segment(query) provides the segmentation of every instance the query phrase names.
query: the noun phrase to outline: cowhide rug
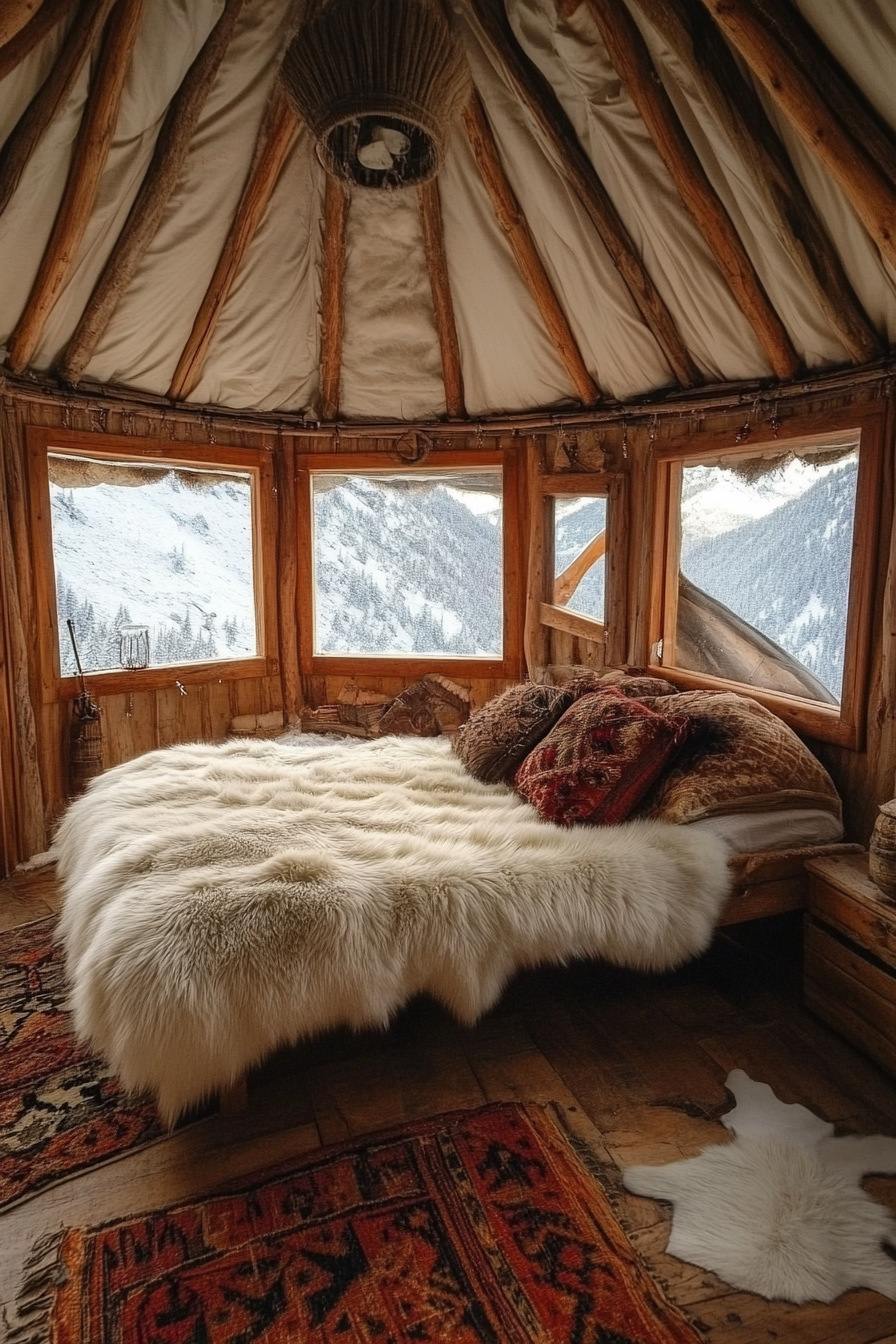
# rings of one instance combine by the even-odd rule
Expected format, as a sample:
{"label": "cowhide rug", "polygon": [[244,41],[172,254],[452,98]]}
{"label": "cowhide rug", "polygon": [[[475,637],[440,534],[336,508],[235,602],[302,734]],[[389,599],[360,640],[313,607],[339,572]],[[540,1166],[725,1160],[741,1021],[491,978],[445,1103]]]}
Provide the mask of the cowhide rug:
{"label": "cowhide rug", "polygon": [[101,775],[65,815],[55,846],[66,899],[59,928],[66,950],[76,1031],[110,1061],[128,1088],[154,1091],[165,1119],[231,1083],[278,1046],[337,1025],[382,1026],[410,997],[427,990],[467,1023],[489,1009],[516,968],[589,956],[644,970],[670,968],[706,948],[728,887],[725,851],[717,841],[668,823],[636,822],[612,828],[561,828],[546,822],[504,785],[483,785],[467,773],[444,739],[385,738],[358,747],[317,739],[298,743],[251,741],[181,746],[146,755]]}
{"label": "cowhide rug", "polygon": [[754,1082],[741,1070],[733,1070],[726,1082],[738,1105],[721,1120],[736,1136],[733,1142],[711,1146],[697,1157],[658,1167],[636,1166],[623,1173],[624,1185],[636,1194],[672,1201],[675,1209],[667,1253],[712,1271],[734,1287],[793,1302],[831,1302],[850,1288],[868,1287],[896,1300],[896,1220],[858,1184],[864,1175],[896,1173],[896,1139],[883,1137],[834,1137],[834,1128],[800,1105],[781,1103],[767,1085]]}

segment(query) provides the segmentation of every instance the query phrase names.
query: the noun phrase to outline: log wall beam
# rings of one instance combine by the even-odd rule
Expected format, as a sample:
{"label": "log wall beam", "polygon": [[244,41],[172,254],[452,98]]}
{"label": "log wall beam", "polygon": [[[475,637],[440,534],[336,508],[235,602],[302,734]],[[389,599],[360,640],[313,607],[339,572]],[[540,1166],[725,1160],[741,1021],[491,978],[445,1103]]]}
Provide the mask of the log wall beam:
{"label": "log wall beam", "polygon": [[698,0],[634,0],[637,7],[686,68],[710,111],[750,173],[762,202],[765,215],[804,283],[852,359],[859,364],[869,362],[882,354],[882,343],[854,291],[835,247],[794,170],[784,146],[773,127],[753,86],[746,80],[726,43]]}
{"label": "log wall beam", "polygon": [[500,0],[467,0],[477,32],[503,70],[510,85],[528,109],[560,163],[567,180],[581,202],[623,280],[646,326],[652,333],[668,363],[675,379],[684,387],[698,386],[703,380],[666,305],[648,273],[628,233],[562,107],[545,79],[522,51],[508,25]]}
{"label": "log wall beam", "polygon": [[[807,67],[794,53],[807,45],[798,41],[797,27],[781,0],[773,22],[762,6],[747,0],[702,0],[722,31],[791,122],[801,139],[838,183],[883,255],[896,266],[896,186],[882,160],[876,160],[865,144],[852,133],[814,81],[819,62]],[[829,56],[827,70],[836,65]]]}
{"label": "log wall beam", "polygon": [[723,204],[714,189],[659,78],[642,35],[621,0],[588,0],[589,7],[617,73],[628,91],[686,207],[710,249],[721,272],[740,309],[754,331],[776,376],[785,381],[796,375],[800,362],[782,321],[771,304],[745,248]]}
{"label": "log wall beam", "polygon": [[447,413],[450,418],[463,418],[465,414],[464,390],[455,317],[447,266],[440,195],[438,179],[423,184],[418,190],[425,250],[432,294],[434,312],[440,348]]}
{"label": "log wall beam", "polygon": [[180,178],[198,120],[227,49],[244,0],[226,0],[224,10],[188,70],[170,104],[156,142],[152,159],[124,226],[65,351],[59,370],[61,377],[71,383],[77,382],[93,353],[99,339],[156,233],[168,202]]}
{"label": "log wall beam", "polygon": [[142,19],[145,0],[118,0],[106,29],[100,62],[90,90],[63,195],[46,250],[28,300],[10,341],[8,363],[12,372],[20,372],[30,363],[50,313],[67,279],[88,224],[117,121],[121,95]]}
{"label": "log wall beam", "polygon": [[324,202],[321,292],[320,366],[320,415],[326,422],[338,417],[344,328],[344,291],[346,256],[346,238],[349,198],[348,189],[339,181],[327,173]]}
{"label": "log wall beam", "polygon": [[70,29],[45,82],[28,105],[0,151],[0,215],[4,211],[14,193],[32,155],[50,122],[63,105],[101,32],[115,0],[86,0]]}
{"label": "log wall beam", "polygon": [[479,95],[474,92],[462,115],[468,138],[499,223],[509,242],[522,277],[537,305],[550,337],[580,400],[588,406],[599,399],[599,391],[585,365],[567,319],[539,254],[525,218],[506,174]]}
{"label": "log wall beam", "polygon": [[275,91],[260,131],[254,161],[223,248],[174,373],[168,395],[173,400],[186,400],[198,383],[220,315],[247,249],[259,227],[298,129],[297,117],[278,87]]}
{"label": "log wall beam", "polygon": [[27,23],[9,39],[0,39],[0,81],[13,71],[65,16],[77,0],[43,0],[43,2]]}

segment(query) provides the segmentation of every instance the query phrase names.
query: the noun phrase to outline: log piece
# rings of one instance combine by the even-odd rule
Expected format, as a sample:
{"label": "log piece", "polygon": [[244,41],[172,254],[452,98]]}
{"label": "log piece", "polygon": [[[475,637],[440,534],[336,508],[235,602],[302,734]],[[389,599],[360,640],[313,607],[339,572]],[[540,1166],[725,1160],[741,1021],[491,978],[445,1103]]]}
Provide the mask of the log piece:
{"label": "log piece", "polygon": [[344,289],[347,221],[349,197],[346,188],[332,176],[327,175],[325,191],[323,231],[323,249],[321,293],[320,378],[320,414],[324,421],[334,420],[338,414],[344,327]]}
{"label": "log piece", "polygon": [[503,70],[514,91],[528,109],[559,160],[568,181],[583,206],[621,276],[646,326],[652,333],[669,364],[674,378],[684,387],[698,386],[703,380],[666,305],[648,273],[635,246],[591,162],[578,141],[575,130],[547,82],[521,50],[508,24],[499,0],[469,0],[477,32]]}
{"label": "log piece", "polygon": [[789,45],[779,37],[779,30],[790,33],[783,4],[773,26],[764,10],[750,0],[702,0],[726,36],[791,122],[799,135],[842,189],[874,241],[891,264],[896,265],[896,185],[887,168],[881,166],[887,159],[876,160],[863,142],[857,139],[837,116],[815,82],[816,64],[809,69],[796,59]]}
{"label": "log piece", "polygon": [[850,357],[859,364],[871,361],[882,352],[882,343],[853,289],[837,251],[799,179],[754,87],[745,79],[734,56],[698,0],[634,0],[638,8],[687,69],[712,114],[743,162],[759,192],[767,220]]}
{"label": "log piece", "polygon": [[170,104],[159,133],[149,167],[120,234],[67,347],[59,368],[60,376],[71,384],[77,382],[93,353],[100,337],[156,233],[168,202],[179,180],[199,117],[227,49],[245,0],[226,0],[224,10],[188,70]]}
{"label": "log piece", "polygon": [[66,15],[77,0],[43,0],[30,19],[11,37],[2,39],[0,50],[0,81],[13,71]]}
{"label": "log piece", "polygon": [[425,249],[441,356],[447,415],[451,418],[465,417],[464,389],[456,325],[448,273],[438,178],[419,186],[418,191]]}
{"label": "log piece", "polygon": [[273,95],[260,132],[254,161],[227,238],[174,374],[167,396],[174,400],[182,400],[188,397],[198,383],[216,325],[245,253],[261,222],[298,128],[295,114],[278,87]]}
{"label": "log piece", "polygon": [[118,0],[107,26],[100,61],[90,90],[63,195],[42,261],[28,300],[10,341],[8,363],[12,372],[20,372],[30,363],[49,315],[66,281],[90,219],[118,116],[121,95],[143,15],[145,0]]}
{"label": "log piece", "polygon": [[494,138],[479,96],[474,92],[462,115],[470,144],[499,223],[509,242],[523,279],[538,307],[552,341],[580,400],[588,406],[599,399],[598,389],[586,367],[564,312],[539,254],[523,213],[504,170]]}
{"label": "log piece", "polygon": [[725,280],[763,348],[776,377],[785,381],[796,375],[800,362],[784,325],[767,296],[749,256],[723,204],[714,189],[659,78],[642,35],[621,0],[588,0],[589,6],[615,68],[639,112],[686,207],[708,245]]}
{"label": "log piece", "polygon": [[116,0],[87,0],[76,21],[71,27],[48,77],[22,114],[0,152],[0,215],[5,210],[36,147],[50,122],[65,102]]}

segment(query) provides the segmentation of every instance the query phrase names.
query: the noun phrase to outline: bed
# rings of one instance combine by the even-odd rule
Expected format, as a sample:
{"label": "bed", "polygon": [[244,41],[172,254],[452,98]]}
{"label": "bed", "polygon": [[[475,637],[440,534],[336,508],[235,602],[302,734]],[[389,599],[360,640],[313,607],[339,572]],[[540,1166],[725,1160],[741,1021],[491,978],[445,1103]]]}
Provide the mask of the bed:
{"label": "bed", "polygon": [[61,922],[77,1033],[106,1057],[128,1088],[153,1093],[167,1122],[206,1097],[226,1091],[276,1048],[334,1026],[384,1026],[402,1005],[421,991],[436,997],[463,1022],[473,1022],[494,1003],[517,968],[590,957],[646,971],[670,969],[705,950],[732,897],[731,843],[709,816],[692,825],[647,816],[615,825],[562,826],[544,818],[508,784],[477,780],[447,738],[387,737],[362,744],[309,736],[291,741],[236,741],[178,746],[146,755],[101,775],[64,817],[55,845],[64,894]]}

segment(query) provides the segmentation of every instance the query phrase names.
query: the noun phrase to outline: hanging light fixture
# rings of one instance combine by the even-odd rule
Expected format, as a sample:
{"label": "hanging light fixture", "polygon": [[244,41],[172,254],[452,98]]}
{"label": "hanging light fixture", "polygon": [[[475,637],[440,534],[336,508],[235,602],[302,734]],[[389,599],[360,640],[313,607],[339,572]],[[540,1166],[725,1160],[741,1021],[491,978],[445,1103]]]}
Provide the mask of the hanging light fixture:
{"label": "hanging light fixture", "polygon": [[441,167],[452,118],[468,92],[469,78],[465,57],[438,0],[316,0],[288,49],[281,70],[282,83],[293,105],[313,133],[322,165],[332,174],[364,187],[389,188],[418,184],[433,178]]}

